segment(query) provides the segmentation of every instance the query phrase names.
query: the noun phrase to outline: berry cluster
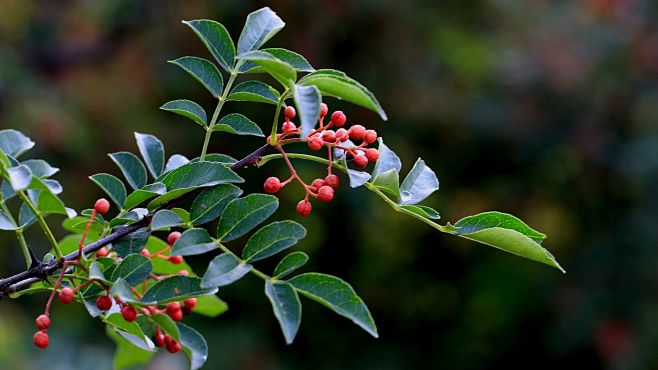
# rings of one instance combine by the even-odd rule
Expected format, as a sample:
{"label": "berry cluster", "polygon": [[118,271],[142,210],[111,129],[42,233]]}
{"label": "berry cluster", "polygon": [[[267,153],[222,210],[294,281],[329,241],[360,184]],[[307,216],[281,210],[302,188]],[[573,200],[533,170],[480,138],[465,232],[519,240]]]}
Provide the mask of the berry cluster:
{"label": "berry cluster", "polygon": [[[151,306],[139,307],[122,301],[119,296],[110,296],[110,289],[105,282],[94,279],[89,279],[74,287],[66,286],[62,287],[62,281],[65,273],[71,273],[70,268],[74,267],[88,273],[87,269],[81,262],[84,241],[96,215],[105,214],[109,211],[110,205],[106,199],[99,199],[95,204],[79,245],[79,254],[75,261],[67,261],[63,263],[59,277],[54,285],[44,313],[38,316],[36,320],[36,325],[39,330],[33,336],[34,344],[40,348],[48,348],[49,340],[47,330],[51,323],[49,312],[51,304],[56,293],[60,302],[64,304],[69,304],[75,299],[80,290],[89,285],[96,284],[104,290],[104,294],[98,296],[96,300],[96,306],[100,311],[108,312],[117,304],[123,318],[128,322],[134,322],[139,315],[168,314],[175,322],[183,319],[184,314],[190,314],[197,304],[197,298],[188,298],[180,302],[170,302],[165,307]],[[174,264],[181,264],[184,260],[182,256],[166,255],[172,248],[174,244],[181,236],[180,232],[174,231],[169,234],[167,238],[168,247],[152,254],[146,248],[141,251],[142,255],[148,258],[162,258]],[[181,345],[172,337],[166,334],[158,327],[153,340],[158,347],[166,347],[169,352],[174,353],[181,351]],[[149,280],[158,281],[171,276],[151,273],[143,282],[141,292],[135,287],[131,287],[131,291],[140,300],[148,287]],[[95,254],[95,258],[112,258],[117,262],[121,262],[121,257],[111,248],[102,247]],[[184,276],[189,275],[188,271],[182,270],[176,274]]]}
{"label": "berry cluster", "polygon": [[[334,149],[341,149],[357,168],[365,168],[369,163],[377,161],[379,154],[377,149],[367,147],[377,140],[377,132],[358,124],[353,125],[348,129],[344,128],[347,122],[347,116],[341,111],[336,111],[331,114],[329,122],[325,125],[324,120],[328,113],[328,106],[322,102],[319,120],[319,127],[311,131],[305,139],[300,139],[301,131],[291,120],[297,115],[294,107],[289,106],[284,109],[285,122],[281,125],[281,133],[277,135],[276,149],[281,153],[290,171],[291,175],[287,180],[283,181],[276,177],[268,177],[263,186],[266,193],[274,194],[295,179],[306,191],[306,197],[297,203],[296,212],[300,215],[306,217],[311,213],[312,207],[309,197],[316,198],[324,202],[328,202],[332,200],[340,182],[338,177],[332,173],[332,156]],[[311,150],[318,151],[326,146],[329,164],[325,178],[316,178],[309,185],[300,178],[283,149],[284,144],[305,141]],[[357,146],[353,141],[361,141]]]}

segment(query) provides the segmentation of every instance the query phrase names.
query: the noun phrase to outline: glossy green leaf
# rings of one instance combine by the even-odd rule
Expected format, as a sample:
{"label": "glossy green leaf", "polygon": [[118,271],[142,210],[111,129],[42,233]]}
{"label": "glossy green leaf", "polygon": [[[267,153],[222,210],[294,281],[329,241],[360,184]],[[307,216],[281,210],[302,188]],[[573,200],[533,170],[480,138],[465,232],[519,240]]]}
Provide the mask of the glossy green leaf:
{"label": "glossy green leaf", "polygon": [[285,87],[291,87],[297,79],[297,75],[296,71],[292,66],[268,53],[256,50],[244,53],[237,58],[247,62],[255,63]]}
{"label": "glossy green leaf", "polygon": [[137,206],[143,202],[152,198],[166,193],[166,186],[159,182],[147,185],[141,189],[136,190],[128,196],[125,200],[124,205],[124,209],[129,210]]}
{"label": "glossy green leaf", "polygon": [[273,214],[278,207],[278,199],[272,195],[260,194],[251,194],[246,197],[235,199],[229,203],[223,213],[218,226],[218,239],[221,241],[230,241],[236,239],[245,234],[263,222]]}
{"label": "glossy green leaf", "polygon": [[154,178],[160,176],[164,169],[165,151],[163,143],[156,137],[152,135],[135,132],[135,136],[139,151],[146,164],[148,169]]}
{"label": "glossy green leaf", "polygon": [[401,205],[400,208],[407,210],[429,219],[439,219],[441,218],[439,213],[431,207],[419,205]]}
{"label": "glossy green leaf", "polygon": [[174,244],[172,250],[172,255],[177,255],[184,256],[202,254],[214,249],[218,248],[218,244],[213,241],[208,232],[204,229],[198,228],[195,228],[184,231],[181,236]]}
{"label": "glossy green leaf", "polygon": [[121,210],[126,200],[127,192],[125,186],[121,180],[114,176],[109,174],[101,173],[90,176],[89,179],[100,187]]}
{"label": "glossy green leaf", "polygon": [[223,79],[221,74],[215,64],[203,58],[188,56],[186,56],[169,62],[180,67],[205,87],[215,98],[219,98],[222,94],[223,90]]}
{"label": "glossy green leaf", "polygon": [[18,165],[20,166],[13,167],[6,169],[7,174],[9,182],[13,190],[18,192],[27,189],[32,181],[32,173],[29,168],[25,165]]}
{"label": "glossy green leaf", "polygon": [[147,175],[145,167],[138,157],[132,153],[128,152],[117,152],[109,155],[111,159],[115,162],[132,188],[136,190],[145,186],[147,182]]}
{"label": "glossy green leaf", "polygon": [[10,231],[12,230],[16,230],[18,227],[5,213],[4,211],[0,209],[0,230],[6,230]]}
{"label": "glossy green leaf", "polygon": [[110,280],[115,281],[119,278],[124,279],[128,284],[133,285],[140,283],[149,276],[152,270],[151,260],[139,254],[132,254],[124,258],[121,262],[113,271]]}
{"label": "glossy green leaf", "polygon": [[222,300],[215,295],[209,295],[207,296],[202,296],[197,298],[197,303],[194,309],[193,308],[193,313],[213,318],[220,315],[228,310],[228,305]]}
{"label": "glossy green leaf", "polygon": [[200,161],[202,162],[190,162],[166,174],[161,178],[161,182],[166,186],[169,191],[179,189],[205,187],[213,186],[226,183],[242,183],[244,180],[231,170],[220,163],[216,162]]}
{"label": "glossy green leaf", "polygon": [[300,300],[296,291],[291,284],[283,282],[274,282],[271,280],[266,280],[265,285],[265,293],[272,305],[275,317],[277,318],[285,338],[287,344],[292,344],[301,323],[302,306]]}
{"label": "glossy green leaf", "polygon": [[189,159],[182,155],[178,154],[173,154],[168,160],[165,166],[165,169],[163,173],[165,173],[169,172],[190,162]]}
{"label": "glossy green leaf", "polygon": [[223,69],[230,72],[233,66],[236,52],[235,47],[229,33],[223,25],[213,20],[201,19],[202,20],[183,21],[183,23],[190,27],[197,35],[205,45]]}
{"label": "glossy green leaf", "polygon": [[[111,296],[118,296],[123,302],[130,303],[135,303],[137,304],[142,302],[136,299],[133,294],[131,287],[123,278],[118,278],[112,286],[110,293]],[[150,302],[150,304],[154,304],[156,302]]]}
{"label": "glossy green leaf", "polygon": [[[296,70],[302,72],[313,72],[315,70],[303,56],[295,52],[281,48],[267,48],[261,50],[292,66]],[[264,69],[256,64],[251,62],[249,63],[244,63],[240,68],[240,73],[260,73],[264,72]]]}
{"label": "glossy green leaf", "polygon": [[296,251],[285,256],[278,264],[275,269],[273,273],[273,278],[279,279],[284,277],[288,275],[304,265],[308,262],[309,258],[307,254],[300,251]]}
{"label": "glossy green leaf", "polygon": [[142,228],[119,239],[113,243],[113,250],[117,252],[120,256],[124,258],[130,254],[136,253],[140,253],[144,247],[150,235],[150,232],[148,228]]}
{"label": "glossy green leaf", "polygon": [[206,361],[208,356],[208,346],[203,336],[193,329],[181,323],[177,323],[180,334],[180,343],[182,346],[184,351],[188,357],[190,362],[190,369],[195,370],[200,369]]}
{"label": "glossy green leaf", "polygon": [[422,159],[418,158],[418,159],[409,173],[405,178],[400,188],[400,204],[409,205],[417,204],[439,189],[439,181],[434,171],[427,167]]}
{"label": "glossy green leaf", "polygon": [[46,184],[46,180],[43,180],[36,177],[33,177],[29,187],[28,194],[33,194],[33,190],[38,190],[38,196],[36,196],[36,206],[39,211],[44,214],[58,214],[65,215],[70,218],[75,217],[75,211],[65,207],[64,203],[53,193],[50,187]]}
{"label": "glossy green leaf", "polygon": [[347,170],[349,180],[350,184],[350,187],[355,188],[361,186],[370,180],[371,175],[363,171],[354,170],[349,168],[347,164],[346,158],[344,156],[343,161],[343,165]]}
{"label": "glossy green leaf", "polygon": [[154,230],[168,229],[168,228],[182,225],[184,222],[176,213],[172,211],[167,209],[163,209],[156,212],[152,219],[151,224],[151,229]]}
{"label": "glossy green leaf", "polygon": [[320,91],[314,86],[308,86],[294,85],[294,100],[301,123],[301,137],[304,138],[313,130],[318,122],[320,114],[320,105],[322,101]]}
{"label": "glossy green leaf", "polygon": [[258,125],[242,114],[232,113],[221,118],[212,129],[215,131],[219,131],[241,135],[249,135],[263,137],[264,135]]}
{"label": "glossy green leaf", "polygon": [[22,154],[32,148],[35,144],[32,140],[19,131],[12,129],[5,129],[0,131],[0,151],[12,157],[17,158]]}
{"label": "glossy green leaf", "polygon": [[372,182],[377,188],[391,195],[396,199],[400,198],[400,194],[399,173],[394,169],[390,169],[378,175]]}
{"label": "glossy green leaf", "polygon": [[240,84],[231,90],[231,92],[227,98],[227,100],[238,101],[247,101],[267,103],[276,105],[278,103],[279,95],[275,89],[265,83],[258,81],[252,80]]}
{"label": "glossy green leaf", "polygon": [[268,7],[264,7],[253,12],[248,15],[244,26],[238,41],[237,48],[238,55],[254,50],[258,49],[266,42],[283,28],[285,24],[277,14]]}
{"label": "glossy green leaf", "polygon": [[49,163],[44,160],[38,159],[30,159],[21,163],[26,166],[30,169],[33,176],[41,178],[47,178],[59,172],[59,169],[51,166]]}
{"label": "glossy green leaf", "polygon": [[182,276],[172,276],[159,281],[148,289],[142,298],[142,302],[156,302],[163,304],[172,301],[178,301],[187,298],[213,294],[217,292],[217,288],[205,288],[201,286],[201,279],[196,277]]}
{"label": "glossy green leaf", "polygon": [[194,225],[201,225],[213,221],[221,215],[230,201],[240,196],[243,193],[241,189],[231,184],[223,184],[212,188],[204,190],[194,201],[191,207],[190,217]]}
{"label": "glossy green leaf", "polygon": [[288,282],[303,295],[316,301],[324,305],[340,315],[349,319],[373,336],[378,337],[377,329],[374,321],[367,307],[363,301],[349,284],[341,279],[334,276],[317,273],[307,273],[292,278]]}
{"label": "glossy green leaf", "polygon": [[340,71],[328,69],[322,69],[311,73],[303,77],[298,83],[302,85],[313,85],[319,88],[323,95],[336,97],[361,106],[378,113],[383,120],[387,120],[387,116],[380,104],[372,93],[363,85],[349,77],[344,73]]}
{"label": "glossy green leaf", "polygon": [[[225,164],[231,165],[237,162],[238,160],[228,155],[219,153],[208,153],[204,159],[206,161],[213,162],[217,162]],[[199,161],[199,158],[196,158],[192,161]]]}
{"label": "glossy green leaf", "polygon": [[168,102],[161,106],[160,109],[172,112],[192,120],[198,124],[205,129],[207,125],[207,116],[205,110],[198,104],[192,101],[183,99],[180,99]]}
{"label": "glossy green leaf", "polygon": [[287,220],[283,221],[274,222],[261,228],[251,236],[243,250],[242,255],[243,259],[249,262],[253,262],[267,258],[276,254],[296,244],[298,241],[306,236],[306,229],[299,223]]}
{"label": "glossy green leaf", "polygon": [[248,273],[253,267],[252,265],[243,263],[231,254],[225,253],[216,257],[211,261],[203,278],[203,281],[200,287],[209,288],[214,288],[229,285],[238,280]]}
{"label": "glossy green leaf", "polygon": [[116,343],[117,347],[113,359],[113,369],[118,370],[129,369],[135,366],[142,365],[148,363],[153,355],[153,353],[139,348],[134,345],[116,332],[115,330],[108,326],[106,331],[111,339]]}
{"label": "glossy green leaf", "polygon": [[106,278],[99,264],[95,262],[92,262],[89,266],[89,278],[92,279],[98,280],[104,282],[110,282]]}
{"label": "glossy green leaf", "polygon": [[384,174],[385,172],[393,170],[398,173],[400,172],[402,166],[401,161],[397,154],[390,149],[386,146],[381,138],[378,139],[379,144],[378,148],[379,156],[372,173],[373,182],[380,176]]}

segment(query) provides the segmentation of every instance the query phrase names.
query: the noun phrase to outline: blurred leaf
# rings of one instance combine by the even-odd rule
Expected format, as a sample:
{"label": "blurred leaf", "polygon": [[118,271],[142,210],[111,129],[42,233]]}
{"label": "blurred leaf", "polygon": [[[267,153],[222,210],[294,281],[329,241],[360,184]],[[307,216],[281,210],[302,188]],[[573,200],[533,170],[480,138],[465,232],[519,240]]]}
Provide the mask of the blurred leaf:
{"label": "blurred leaf", "polygon": [[258,49],[285,26],[285,24],[278,15],[267,6],[253,12],[248,15],[244,26],[238,41],[237,51],[238,55],[254,50]]}
{"label": "blurred leaf", "polygon": [[223,184],[212,188],[204,190],[194,201],[191,207],[190,217],[194,225],[201,225],[213,221],[221,215],[230,201],[238,197],[242,194],[242,190],[234,185],[230,184]]}
{"label": "blurred leaf", "polygon": [[129,152],[117,152],[109,155],[111,159],[115,162],[132,188],[136,190],[145,186],[147,182],[147,174],[144,166],[137,156]]}
{"label": "blurred leaf", "polygon": [[171,301],[179,301],[186,298],[212,294],[216,293],[217,289],[213,288],[208,289],[201,286],[202,278],[184,276],[172,276],[159,281],[149,288],[140,301],[145,303],[152,302],[157,302],[161,305]]}
{"label": "blurred leaf", "polygon": [[288,275],[306,264],[309,259],[308,255],[305,253],[300,251],[296,251],[284,257],[278,264],[275,269],[273,273],[273,278],[279,279],[284,277]]}
{"label": "blurred leaf", "polygon": [[[140,347],[141,349],[146,350],[155,351],[155,347],[150,339],[145,336],[139,325],[135,322],[128,322],[122,317],[121,313],[114,313],[107,316],[104,320],[106,323],[116,329],[119,329],[134,336],[139,339],[142,345]],[[124,337],[130,341],[131,339]],[[134,342],[131,343],[135,344]]]}
{"label": "blurred leaf", "polygon": [[278,199],[272,195],[260,194],[251,194],[246,197],[235,199],[229,203],[221,217],[218,227],[218,239],[221,241],[230,241],[236,239],[245,234],[268,218],[275,212],[278,207]]}
{"label": "blurred leaf", "polygon": [[215,98],[219,98],[222,94],[223,88],[223,79],[221,74],[216,65],[203,58],[190,56],[187,56],[168,62],[179,66],[205,87]]}
{"label": "blurred leaf", "polygon": [[274,104],[274,105],[278,104],[279,96],[275,89],[264,83],[259,81],[252,80],[240,84],[233,88],[226,100],[241,101],[249,101]]}
{"label": "blurred leaf", "polygon": [[208,346],[203,336],[193,329],[181,323],[176,323],[180,333],[180,343],[188,357],[190,362],[190,369],[195,370],[200,369],[206,361],[208,356]]}
{"label": "blurred leaf", "polygon": [[404,180],[400,188],[400,204],[410,205],[411,204],[417,204],[439,189],[439,181],[434,172],[428,167],[427,167],[422,159],[418,158],[413,167]]}
{"label": "blurred leaf", "polygon": [[253,262],[267,258],[276,254],[296,244],[298,241],[306,236],[306,229],[297,222],[288,220],[282,221],[274,222],[261,228],[251,236],[243,250],[242,256],[245,261],[249,262]]}
{"label": "blurred leaf", "polygon": [[5,129],[0,131],[0,150],[6,154],[12,157],[17,158],[22,154],[32,148],[35,144],[32,140],[19,131],[12,129]]}
{"label": "blurred leaf", "polygon": [[18,226],[14,224],[14,222],[5,214],[3,210],[0,209],[0,230],[6,230],[10,231],[15,230],[19,227]]}
{"label": "blurred leaf", "polygon": [[296,291],[291,284],[283,282],[274,282],[271,280],[265,280],[265,293],[272,305],[275,316],[279,322],[287,344],[292,344],[301,323],[302,306]]}
{"label": "blurred leaf", "polygon": [[111,280],[115,281],[119,278],[124,279],[128,284],[133,285],[140,283],[149,276],[152,270],[152,265],[150,259],[147,258],[140,254],[132,254],[125,257],[114,270],[111,276]]}
{"label": "blurred leaf", "polygon": [[215,295],[208,295],[206,296],[202,296],[197,298],[197,303],[194,309],[193,308],[193,313],[213,318],[220,315],[228,310],[228,305],[222,300]]}
{"label": "blurred leaf", "polygon": [[223,253],[212,260],[208,266],[206,273],[204,275],[201,287],[208,288],[214,288],[229,285],[238,280],[248,273],[253,267],[252,265],[243,263],[231,254]]}
{"label": "blurred leaf", "polygon": [[109,337],[118,345],[114,355],[113,368],[116,370],[128,369],[138,365],[142,365],[148,363],[153,355],[153,353],[148,351],[143,350],[135,346],[123,337],[110,327],[108,326],[106,330]]}
{"label": "blurred leaf", "polygon": [[205,110],[198,104],[192,101],[183,99],[179,99],[165,103],[160,109],[172,112],[185,117],[194,121],[200,125],[204,130],[207,126],[207,116]]}
{"label": "blurred leaf", "polygon": [[139,151],[153,177],[156,178],[161,175],[164,168],[164,164],[165,152],[163,143],[156,137],[152,135],[135,132],[135,136]]}
{"label": "blurred leaf", "polygon": [[152,230],[159,230],[177,226],[185,224],[184,222],[176,213],[172,211],[167,209],[163,209],[156,212],[152,219],[150,226]]}
{"label": "blurred leaf", "polygon": [[89,177],[91,181],[98,185],[110,198],[118,207],[121,210],[126,200],[126,196],[127,192],[125,186],[121,180],[114,176],[106,173],[99,173],[101,174],[96,174]]}
{"label": "blurred leaf", "polygon": [[205,45],[223,69],[230,73],[233,66],[235,57],[235,47],[229,33],[223,25],[213,20],[201,19],[202,20],[183,21],[183,23],[189,26],[197,35]]}
{"label": "blurred leaf", "polygon": [[201,254],[217,248],[219,247],[212,239],[209,234],[205,229],[197,228],[186,230],[174,244],[172,250],[172,255],[184,256]]}
{"label": "blurred leaf", "polygon": [[294,100],[301,122],[301,137],[304,138],[314,129],[319,119],[320,113],[320,105],[322,101],[320,91],[314,86],[308,86],[294,85]]}
{"label": "blurred leaf", "polygon": [[140,253],[144,247],[150,235],[149,229],[145,227],[140,229],[125,236],[119,239],[112,244],[114,249],[120,256],[124,258],[130,254],[135,253]]}

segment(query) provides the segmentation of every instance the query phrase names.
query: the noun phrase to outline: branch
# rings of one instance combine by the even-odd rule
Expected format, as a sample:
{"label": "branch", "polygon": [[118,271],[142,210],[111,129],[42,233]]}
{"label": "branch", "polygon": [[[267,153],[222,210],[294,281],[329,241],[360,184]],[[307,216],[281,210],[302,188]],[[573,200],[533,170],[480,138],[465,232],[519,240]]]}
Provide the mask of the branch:
{"label": "branch", "polygon": [[[76,251],[66,255],[50,263],[45,264],[40,262],[35,266],[17,274],[6,278],[0,279],[0,298],[29,287],[31,284],[40,280],[44,280],[55,273],[65,262],[75,260],[80,252]],[[83,254],[89,254],[95,252],[105,246],[142,228],[149,226],[153,215],[157,210],[171,208],[184,199],[199,191],[194,191],[172,200],[149,214],[139,221],[127,226],[117,228],[109,235],[101,239],[86,246],[83,250]],[[269,144],[265,144],[229,167],[233,170],[239,169],[259,162],[262,155],[272,148]]]}

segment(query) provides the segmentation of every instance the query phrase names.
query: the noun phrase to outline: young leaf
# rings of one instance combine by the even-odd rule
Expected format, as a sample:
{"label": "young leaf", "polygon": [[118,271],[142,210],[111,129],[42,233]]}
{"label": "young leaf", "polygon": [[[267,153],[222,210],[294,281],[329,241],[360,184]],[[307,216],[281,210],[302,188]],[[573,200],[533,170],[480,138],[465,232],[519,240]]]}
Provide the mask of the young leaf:
{"label": "young leaf", "polygon": [[263,137],[264,135],[258,125],[242,114],[232,113],[221,118],[213,128],[214,131],[219,131],[241,135],[250,135]]}
{"label": "young leaf", "polygon": [[251,194],[243,198],[235,199],[229,203],[221,217],[218,227],[218,239],[222,241],[230,241],[236,239],[245,234],[268,218],[275,212],[278,207],[278,199],[272,195],[260,194]]}
{"label": "young leaf", "polygon": [[167,209],[163,209],[156,212],[152,219],[150,226],[152,230],[159,230],[177,226],[184,224],[184,222],[176,213],[172,211]]}
{"label": "young leaf", "polygon": [[139,151],[153,177],[156,178],[160,176],[164,168],[164,164],[165,152],[163,143],[156,137],[152,135],[139,133],[135,132],[135,136]]}
{"label": "young leaf", "polygon": [[46,178],[51,176],[57,173],[59,169],[51,166],[49,163],[44,160],[38,159],[30,159],[21,163],[28,167],[31,171],[33,176],[40,178]]}
{"label": "young leaf", "polygon": [[223,79],[221,74],[216,65],[203,58],[188,56],[186,56],[169,62],[180,67],[205,87],[215,98],[219,98],[223,91]]}
{"label": "young leaf", "polygon": [[185,117],[194,121],[200,125],[201,127],[205,129],[207,125],[207,116],[205,110],[198,104],[192,101],[183,99],[179,99],[165,103],[160,109],[172,112]]}
{"label": "young leaf", "polygon": [[0,150],[7,155],[12,157],[17,158],[22,154],[32,148],[35,144],[32,140],[19,131],[12,129],[7,129],[3,130],[0,130]]}
{"label": "young leaf", "polygon": [[427,167],[422,159],[418,158],[418,159],[409,173],[404,180],[400,188],[400,204],[409,205],[416,204],[428,197],[430,194],[439,189],[439,181],[434,172],[428,167]]}
{"label": "young leaf", "polygon": [[193,310],[193,313],[200,315],[213,318],[220,315],[228,310],[228,305],[224,301],[220,299],[215,295],[208,295],[208,296],[197,297],[197,304]]}
{"label": "young leaf", "polygon": [[308,255],[305,253],[300,251],[296,251],[284,257],[278,264],[275,269],[273,273],[273,278],[279,279],[284,277],[288,275],[299,268],[305,265],[309,259]]}
{"label": "young leaf", "polygon": [[390,149],[386,146],[381,138],[378,138],[379,144],[378,148],[379,156],[372,173],[372,178],[376,180],[382,174],[387,171],[393,170],[399,173],[401,169],[401,162],[399,157]]}
{"label": "young leaf", "polygon": [[141,282],[148,277],[152,270],[152,265],[151,260],[139,254],[131,254],[124,258],[121,262],[113,271],[110,280],[115,281],[120,278],[124,279],[129,285],[135,285]]}
{"label": "young leaf", "polygon": [[399,174],[395,169],[390,169],[378,175],[372,182],[377,188],[393,196],[397,199],[400,197],[400,193]]}
{"label": "young leaf", "polygon": [[334,276],[317,273],[307,273],[292,278],[288,282],[303,295],[316,301],[324,305],[339,314],[351,320],[374,337],[378,337],[377,329],[374,321],[367,307],[363,301],[349,284],[341,279]]}
{"label": "young leaf", "polygon": [[294,85],[294,99],[301,122],[301,137],[304,138],[313,130],[319,120],[320,112],[320,105],[322,101],[320,91],[314,86],[308,86]]}
{"label": "young leaf", "polygon": [[197,277],[181,276],[172,276],[159,281],[148,289],[140,301],[146,303],[151,302],[157,302],[163,304],[173,301],[179,301],[187,298],[213,294],[217,292],[217,289],[213,288],[208,289],[201,286],[201,279]]}
{"label": "young leaf", "polygon": [[201,254],[214,249],[218,248],[217,242],[216,244],[205,229],[197,228],[193,228],[185,231],[172,247],[172,255],[177,255],[184,256]]}
{"label": "young leaf", "polygon": [[109,155],[112,160],[117,164],[130,186],[135,190],[141,188],[147,184],[147,174],[144,166],[137,156],[129,152],[117,152]]}
{"label": "young leaf", "polygon": [[429,219],[439,219],[441,218],[439,213],[431,207],[419,205],[401,205],[400,208],[407,210]]}
{"label": "young leaf", "polygon": [[190,27],[198,36],[208,49],[223,69],[230,73],[233,66],[235,57],[235,47],[229,33],[223,25],[213,20],[201,19],[202,20],[183,21],[183,23]]}
{"label": "young leaf", "polygon": [[18,166],[9,168],[6,170],[8,177],[9,182],[13,190],[17,192],[24,190],[28,188],[32,181],[32,173],[29,168],[25,165],[20,165]]}
{"label": "young leaf", "polygon": [[265,285],[265,293],[272,305],[275,316],[279,322],[287,344],[292,344],[301,323],[302,306],[297,293],[293,286],[288,283],[282,282],[274,282],[271,280],[266,280]]}
{"label": "young leaf", "polygon": [[257,64],[265,71],[285,87],[291,87],[297,79],[296,71],[292,66],[268,53],[256,50],[242,54],[238,58],[240,60]]}
{"label": "young leaf", "polygon": [[123,182],[116,177],[112,175],[104,173],[93,175],[88,178],[100,187],[110,198],[117,206],[121,210],[126,200],[126,196],[127,192]]}
{"label": "young leaf", "polygon": [[214,288],[229,285],[238,280],[248,273],[253,267],[253,265],[241,263],[235,256],[225,253],[216,257],[211,261],[203,278],[203,282],[201,283],[201,287],[206,288]]}
{"label": "young leaf", "polygon": [[251,80],[240,84],[233,88],[227,99],[230,101],[248,101],[266,103],[277,105],[278,103],[279,96],[275,89],[268,85],[262,82],[254,80]]}
{"label": "young leaf", "polygon": [[190,362],[190,370],[197,370],[201,368],[207,360],[208,354],[208,346],[203,336],[193,329],[181,323],[176,323],[180,333],[180,343],[182,346],[184,351],[188,357]]}
{"label": "young leaf", "polygon": [[221,215],[230,201],[240,196],[243,193],[241,189],[231,184],[223,184],[203,191],[194,201],[192,205],[190,215],[192,224],[197,225],[201,225],[213,221]]}
{"label": "young leaf", "polygon": [[140,253],[144,247],[150,235],[148,228],[142,228],[119,239],[113,243],[113,250],[117,252],[120,256],[124,258],[130,254],[136,253]]}
{"label": "young leaf", "polygon": [[124,209],[129,210],[137,206],[143,202],[156,196],[166,193],[166,186],[160,182],[155,183],[146,185],[144,188],[136,190],[127,197],[124,203]]}
{"label": "young leaf", "polygon": [[367,88],[340,71],[328,69],[322,69],[311,73],[303,77],[299,82],[299,84],[307,86],[313,85],[319,88],[323,95],[336,97],[361,106],[371,110],[377,112],[382,119],[386,121],[387,116],[380,104],[375,97]]}
{"label": "young leaf", "polygon": [[242,256],[245,261],[253,262],[267,258],[284,250],[296,244],[298,241],[306,236],[306,231],[304,227],[296,222],[287,220],[272,223],[261,228],[251,236],[243,250]]}
{"label": "young leaf", "polygon": [[248,15],[244,26],[238,41],[237,51],[238,55],[254,50],[258,49],[286,25],[269,7],[265,7],[253,12]]}
{"label": "young leaf", "polygon": [[[267,48],[261,50],[292,66],[296,70],[302,72],[314,72],[315,70],[303,56],[290,50],[279,48]],[[263,68],[254,63],[248,62],[250,63],[244,63],[240,68],[240,73],[260,73],[265,72]]]}

